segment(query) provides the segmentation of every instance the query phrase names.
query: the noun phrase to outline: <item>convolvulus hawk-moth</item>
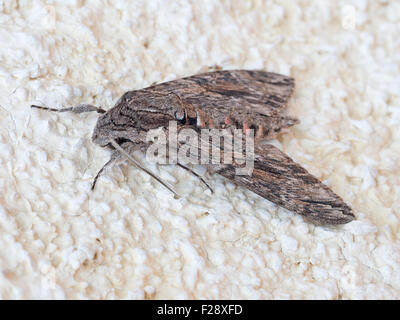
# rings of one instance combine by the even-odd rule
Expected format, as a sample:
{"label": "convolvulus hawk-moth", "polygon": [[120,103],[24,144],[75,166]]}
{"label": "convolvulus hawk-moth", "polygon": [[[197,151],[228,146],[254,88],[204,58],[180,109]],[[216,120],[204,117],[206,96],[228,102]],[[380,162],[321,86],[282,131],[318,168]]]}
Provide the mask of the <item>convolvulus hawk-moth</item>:
{"label": "convolvulus hawk-moth", "polygon": [[[111,158],[98,173],[93,183],[92,189],[103,169],[126,157],[134,165],[141,167],[131,155],[134,150],[139,149],[145,152],[151,143],[145,139],[149,131],[158,128],[167,128],[171,121],[176,121],[178,130],[185,128],[192,128],[198,132],[201,128],[227,129],[231,130],[241,128],[245,133],[250,129],[255,131],[256,145],[253,156],[254,160],[254,167],[252,175],[235,175],[236,163],[206,164],[207,168],[283,207],[306,217],[316,223],[339,224],[348,223],[355,218],[350,207],[335,193],[277,148],[270,144],[261,145],[257,141],[273,138],[299,121],[295,118],[282,114],[294,89],[294,79],[283,75],[262,71],[230,70],[211,72],[154,85],[144,89],[126,92],[110,110],[106,111],[101,108],[85,104],[63,109],[54,109],[31,105],[33,107],[60,112],[69,111],[76,113],[95,111],[102,114],[98,120],[92,136],[93,142],[103,147],[107,147],[113,150]],[[146,169],[141,168],[174,193],[171,187]],[[184,164],[178,161],[179,165],[189,170]],[[227,151],[220,147],[222,153]]]}

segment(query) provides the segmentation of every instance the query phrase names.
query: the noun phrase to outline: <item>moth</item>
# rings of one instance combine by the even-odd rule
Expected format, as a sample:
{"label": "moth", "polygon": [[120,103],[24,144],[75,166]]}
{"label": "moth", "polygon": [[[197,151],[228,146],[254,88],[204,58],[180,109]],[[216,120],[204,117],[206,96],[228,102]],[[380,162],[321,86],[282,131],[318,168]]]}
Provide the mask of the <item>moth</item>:
{"label": "moth", "polygon": [[[270,72],[253,70],[218,70],[158,84],[143,89],[126,92],[117,102],[114,107],[106,111],[100,107],[84,104],[68,108],[56,109],[32,105],[31,107],[53,111],[78,113],[94,111],[101,114],[92,135],[92,142],[112,150],[111,158],[101,169],[94,179],[92,190],[104,169],[122,161],[127,160],[135,166],[142,169],[172,192],[176,194],[172,187],[147,169],[142,167],[132,156],[133,151],[140,150],[145,151],[149,146],[146,136],[150,130],[161,128],[166,129],[171,121],[176,121],[178,129],[189,128],[200,130],[205,128],[253,130],[255,133],[254,168],[251,176],[235,174],[236,164],[206,164],[207,169],[221,175],[235,183],[248,189],[280,206],[303,216],[317,224],[343,224],[352,221],[355,217],[350,207],[335,193],[279,149],[271,144],[263,144],[259,141],[271,139],[298,123],[298,119],[283,114],[294,89],[294,78]],[[196,175],[209,187],[205,180],[184,164],[176,163]]]}

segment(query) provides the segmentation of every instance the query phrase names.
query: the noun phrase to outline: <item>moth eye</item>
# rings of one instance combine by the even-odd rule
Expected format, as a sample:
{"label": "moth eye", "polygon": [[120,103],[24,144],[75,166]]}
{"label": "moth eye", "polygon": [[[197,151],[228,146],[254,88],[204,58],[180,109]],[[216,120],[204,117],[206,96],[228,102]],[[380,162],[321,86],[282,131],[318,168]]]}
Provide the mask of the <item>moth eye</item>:
{"label": "moth eye", "polygon": [[175,114],[175,118],[180,121],[184,120],[185,118],[185,111],[183,110],[181,111],[176,111]]}

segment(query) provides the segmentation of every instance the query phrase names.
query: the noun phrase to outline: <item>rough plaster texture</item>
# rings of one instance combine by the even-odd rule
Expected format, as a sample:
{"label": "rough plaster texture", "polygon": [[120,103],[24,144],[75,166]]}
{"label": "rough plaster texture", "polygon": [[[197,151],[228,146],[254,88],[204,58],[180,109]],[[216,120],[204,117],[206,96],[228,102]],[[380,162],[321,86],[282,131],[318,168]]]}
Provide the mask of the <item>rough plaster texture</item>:
{"label": "rough plaster texture", "polygon": [[[271,299],[292,298],[309,299],[400,298],[400,179],[400,1],[341,1],[211,1],[13,1],[1,0],[0,8],[0,298],[5,299],[38,298],[142,299],[147,298]],[[109,152],[92,144],[90,136],[98,115],[55,114],[28,108],[33,103],[54,107],[91,103],[109,109],[125,91],[200,72],[214,65],[230,68],[262,69],[295,76],[297,88],[288,110],[302,122],[274,143],[332,188],[354,209],[357,220],[339,227],[317,226],[215,175],[206,177],[216,191],[212,196],[196,178],[178,167],[147,165],[176,187],[184,197],[178,200],[147,175],[127,165],[113,168],[100,179],[94,192],[90,192],[90,184],[98,169],[108,160]]]}

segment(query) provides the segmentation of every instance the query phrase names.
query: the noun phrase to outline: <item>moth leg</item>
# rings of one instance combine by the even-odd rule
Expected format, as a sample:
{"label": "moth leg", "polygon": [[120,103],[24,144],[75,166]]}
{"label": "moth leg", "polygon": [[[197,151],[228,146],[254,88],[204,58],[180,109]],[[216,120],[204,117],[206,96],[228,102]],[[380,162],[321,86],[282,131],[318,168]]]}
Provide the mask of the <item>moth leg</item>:
{"label": "moth leg", "polygon": [[174,190],[174,189],[165,182],[159,178],[153,173],[149,170],[141,166],[126,150],[113,139],[110,139],[110,142],[113,147],[124,157],[130,162],[137,168],[140,169],[145,172],[152,177],[170,191],[178,198],[180,197]]}
{"label": "moth leg", "polygon": [[35,108],[45,110],[57,112],[72,112],[77,114],[87,112],[91,112],[95,111],[98,113],[104,113],[107,111],[103,109],[89,104],[82,104],[72,107],[62,108],[60,109],[45,107],[35,105],[31,105],[31,108]]}
{"label": "moth leg", "polygon": [[92,184],[91,189],[92,190],[94,190],[96,183],[98,179],[105,169],[111,166],[117,160],[120,155],[118,152],[114,152],[111,156],[110,158],[103,166],[98,172],[95,177]]}
{"label": "moth leg", "polygon": [[195,172],[190,168],[185,166],[180,163],[177,163],[177,165],[184,169],[185,169],[201,180],[201,182],[212,192],[210,193],[214,193],[213,189],[209,186],[207,182],[198,174]]}
{"label": "moth leg", "polygon": [[112,165],[117,164],[126,160],[130,162],[137,168],[142,170],[148,174],[172,192],[175,196],[179,198],[179,196],[167,183],[163,181],[159,178],[153,173],[147,169],[142,167],[130,154],[133,150],[134,144],[128,142],[118,145],[114,139],[110,141],[116,150],[112,153],[110,158],[103,166],[96,175],[93,181],[91,189],[92,191],[95,187],[96,183],[98,179],[105,169]]}
{"label": "moth leg", "polygon": [[[109,167],[110,167],[114,165],[118,165],[124,162],[125,158],[123,156],[120,152],[115,150],[111,155],[110,158],[103,166],[98,172],[93,180],[91,188],[91,190],[94,190],[96,184],[98,179],[104,171],[105,170]],[[120,145],[125,149],[126,149],[128,153],[132,153],[133,152],[136,145],[131,142],[124,142],[124,143]]]}

